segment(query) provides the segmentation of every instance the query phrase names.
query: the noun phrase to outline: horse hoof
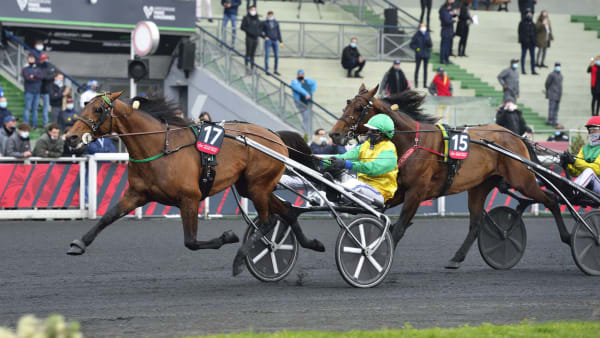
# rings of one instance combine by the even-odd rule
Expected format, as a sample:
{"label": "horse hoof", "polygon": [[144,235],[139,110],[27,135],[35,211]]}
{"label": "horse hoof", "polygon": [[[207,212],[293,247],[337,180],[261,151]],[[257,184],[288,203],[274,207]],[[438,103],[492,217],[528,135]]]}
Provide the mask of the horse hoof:
{"label": "horse hoof", "polygon": [[314,251],[321,252],[325,252],[326,250],[323,244],[318,240],[314,239],[313,241],[312,248]]}
{"label": "horse hoof", "polygon": [[240,274],[243,270],[244,263],[245,257],[244,255],[237,254],[234,260],[233,265],[233,269],[232,274],[234,277]]}
{"label": "horse hoof", "polygon": [[238,237],[232,230],[228,230],[221,235],[221,238],[224,244],[227,244],[236,243],[240,241]]}
{"label": "horse hoof", "polygon": [[455,262],[457,261],[449,260],[445,267],[447,269],[458,269],[460,267],[461,263],[462,262]]}
{"label": "horse hoof", "polygon": [[71,242],[70,247],[67,253],[69,255],[81,255],[84,253],[85,253],[86,246],[85,245],[82,241],[78,240],[75,240]]}

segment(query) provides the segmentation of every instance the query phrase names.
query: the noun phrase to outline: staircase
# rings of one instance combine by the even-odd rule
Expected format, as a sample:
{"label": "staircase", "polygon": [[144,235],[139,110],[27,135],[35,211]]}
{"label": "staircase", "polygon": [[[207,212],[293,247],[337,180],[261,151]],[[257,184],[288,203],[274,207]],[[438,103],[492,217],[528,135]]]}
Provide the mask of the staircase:
{"label": "staircase", "polygon": [[600,38],[600,21],[597,16],[572,15],[571,18],[571,22],[574,23],[583,23],[584,25],[584,30],[587,31],[592,31],[597,32],[597,37]]}

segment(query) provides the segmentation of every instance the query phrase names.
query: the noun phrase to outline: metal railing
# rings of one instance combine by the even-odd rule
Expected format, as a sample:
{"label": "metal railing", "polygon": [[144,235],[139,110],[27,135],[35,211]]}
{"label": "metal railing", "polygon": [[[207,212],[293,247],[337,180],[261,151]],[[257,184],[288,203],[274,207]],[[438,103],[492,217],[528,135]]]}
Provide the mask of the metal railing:
{"label": "metal railing", "polygon": [[[234,88],[243,93],[260,105],[273,113],[291,125],[296,126],[305,126],[301,128],[307,135],[311,135],[314,129],[333,125],[338,118],[314,100],[307,104],[297,101],[293,98],[293,90],[290,85],[267,71],[263,67],[253,64],[250,60],[246,66],[245,56],[203,28],[198,26],[200,32],[194,40],[196,44],[196,65],[208,70]],[[303,113],[310,119],[304,122]]]}
{"label": "metal railing", "polygon": [[[325,58],[337,59],[341,58],[343,49],[348,45],[351,38],[357,37],[361,54],[366,60],[385,61],[397,59],[408,61],[414,61],[414,52],[409,46],[411,38],[417,31],[417,25],[397,26],[386,26],[359,24],[325,23],[318,22],[279,21],[284,47],[278,51],[280,57]],[[202,25],[202,29],[212,32],[218,39],[229,42],[231,41],[231,25],[226,26],[225,34],[227,39],[223,38],[222,18],[213,18],[218,24],[214,25]],[[238,27],[234,46],[236,50],[245,50],[245,34]],[[264,44],[259,42],[256,55],[264,55]]]}
{"label": "metal railing", "polygon": [[[39,60],[40,53],[26,44],[20,39],[5,29],[4,33],[7,38],[6,43],[1,50],[0,56],[0,67],[13,78],[16,82],[21,83],[23,80],[22,69],[26,63],[27,57],[30,53],[34,54]],[[81,84],[55,66],[56,70],[64,75],[65,79],[65,85],[72,88],[72,94],[74,101],[78,102],[79,98],[79,93],[76,89],[86,89]]]}

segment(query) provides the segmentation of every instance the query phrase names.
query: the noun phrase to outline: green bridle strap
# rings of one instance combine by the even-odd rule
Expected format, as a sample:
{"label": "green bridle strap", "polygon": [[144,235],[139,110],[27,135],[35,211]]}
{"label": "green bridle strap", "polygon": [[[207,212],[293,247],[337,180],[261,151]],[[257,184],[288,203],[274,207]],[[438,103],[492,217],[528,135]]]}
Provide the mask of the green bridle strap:
{"label": "green bridle strap", "polygon": [[157,159],[165,155],[165,153],[162,153],[151,157],[139,160],[133,159],[134,158],[129,158],[129,161],[133,163],[142,163],[149,162],[153,160]]}

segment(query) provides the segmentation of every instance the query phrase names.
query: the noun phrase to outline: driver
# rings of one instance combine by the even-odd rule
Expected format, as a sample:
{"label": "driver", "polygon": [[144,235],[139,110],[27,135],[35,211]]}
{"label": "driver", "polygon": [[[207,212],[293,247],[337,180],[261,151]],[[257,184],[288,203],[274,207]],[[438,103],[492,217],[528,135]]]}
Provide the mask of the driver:
{"label": "driver", "polygon": [[600,194],[600,178],[597,177],[600,175],[600,116],[595,116],[590,118],[585,126],[588,130],[590,142],[582,147],[576,157],[566,151],[561,155],[561,163],[565,165],[569,174],[577,177],[573,182],[577,184],[590,189],[599,194]]}
{"label": "driver", "polygon": [[367,140],[358,147],[358,146],[338,157],[330,157],[330,164],[325,161],[325,165],[329,165],[337,169],[350,169],[358,173],[358,179],[349,179],[341,184],[350,190],[356,191],[373,199],[382,204],[389,199],[393,197],[397,189],[398,160],[395,145],[390,141],[394,134],[394,124],[392,120],[389,116],[383,114],[379,114],[372,117],[364,126],[368,128]]}

